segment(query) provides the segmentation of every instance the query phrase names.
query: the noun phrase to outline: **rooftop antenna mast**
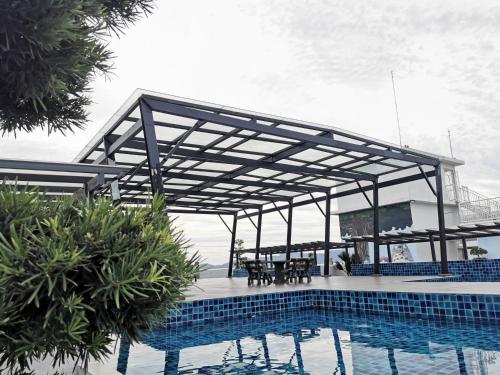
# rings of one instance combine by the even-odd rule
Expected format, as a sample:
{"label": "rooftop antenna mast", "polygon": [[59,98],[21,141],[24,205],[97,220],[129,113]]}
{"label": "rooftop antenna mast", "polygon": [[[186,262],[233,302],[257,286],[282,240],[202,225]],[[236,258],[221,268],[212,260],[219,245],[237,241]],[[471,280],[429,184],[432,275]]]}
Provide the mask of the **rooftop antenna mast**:
{"label": "rooftop antenna mast", "polygon": [[394,99],[395,109],[397,122],[399,138],[399,143],[401,148],[403,147],[401,134],[401,130],[399,118],[398,107],[397,103],[395,87],[393,71],[391,69],[391,74],[392,84]]}
{"label": "rooftop antenna mast", "polygon": [[451,156],[453,159],[454,157],[452,145],[451,132],[448,128],[448,131],[449,144]]}

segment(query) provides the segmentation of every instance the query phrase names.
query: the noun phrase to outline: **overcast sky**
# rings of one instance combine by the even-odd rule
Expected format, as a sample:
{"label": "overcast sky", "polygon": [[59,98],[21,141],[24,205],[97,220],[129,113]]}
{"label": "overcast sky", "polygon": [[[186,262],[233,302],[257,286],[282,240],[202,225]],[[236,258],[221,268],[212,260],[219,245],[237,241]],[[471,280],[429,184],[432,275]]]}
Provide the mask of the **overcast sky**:
{"label": "overcast sky", "polygon": [[[450,156],[447,131],[451,130],[454,156],[465,161],[465,166],[459,168],[461,183],[489,196],[500,196],[500,49],[500,3],[493,1],[422,1],[368,1],[176,0],[158,1],[155,13],[129,29],[124,36],[110,39],[110,47],[116,54],[114,75],[108,79],[100,78],[94,82],[92,97],[95,103],[89,108],[90,121],[86,129],[65,137],[57,135],[48,138],[43,132],[0,138],[1,157],[24,158],[70,161],[128,96],[138,87],[196,99],[333,125],[396,143],[398,139],[390,72],[394,70],[403,142],[414,148]],[[215,216],[180,218],[184,228],[202,254],[214,263],[227,261],[229,234]],[[294,243],[322,239],[321,216],[314,206],[298,210],[294,216]],[[278,214],[264,215],[262,246],[285,243],[285,226]],[[241,223],[238,237],[245,239],[249,248],[254,246],[255,231],[246,219]]]}

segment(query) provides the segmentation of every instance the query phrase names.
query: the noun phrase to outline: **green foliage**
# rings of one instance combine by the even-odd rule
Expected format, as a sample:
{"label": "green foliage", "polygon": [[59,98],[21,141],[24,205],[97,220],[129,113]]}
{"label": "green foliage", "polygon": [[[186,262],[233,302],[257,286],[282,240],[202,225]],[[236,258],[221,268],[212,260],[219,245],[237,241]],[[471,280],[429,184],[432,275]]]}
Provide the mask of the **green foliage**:
{"label": "green foliage", "polygon": [[47,128],[48,132],[57,131],[63,132],[84,126],[87,116],[85,108],[91,101],[86,94],[90,82],[96,74],[109,72],[112,55],[103,37],[111,32],[119,33],[139,19],[142,14],[150,14],[154,0],[0,0],[0,128],[3,132],[32,131],[38,128]]}
{"label": "green foliage", "polygon": [[355,264],[361,264],[362,262],[359,256],[355,254],[350,255],[347,251],[343,251],[338,257],[340,258],[342,262],[337,261],[336,264],[337,269],[345,271],[347,275],[351,275],[352,271],[352,265]]}
{"label": "green foliage", "polygon": [[470,254],[475,256],[478,258],[483,258],[484,255],[488,253],[488,251],[478,246],[472,246],[474,247],[470,247]]}
{"label": "green foliage", "polygon": [[0,369],[29,368],[30,361],[41,359],[48,355],[53,356],[55,365],[70,359],[86,364],[90,355],[98,359],[108,354],[112,335],[122,336],[133,342],[140,339],[142,330],[149,328],[163,318],[178,302],[198,271],[198,255],[188,256],[182,235],[174,229],[166,214],[163,200],[155,197],[147,208],[126,208],[114,205],[108,199],[98,199],[94,202],[72,198],[49,201],[39,193],[26,191],[16,192],[14,187],[0,184]]}

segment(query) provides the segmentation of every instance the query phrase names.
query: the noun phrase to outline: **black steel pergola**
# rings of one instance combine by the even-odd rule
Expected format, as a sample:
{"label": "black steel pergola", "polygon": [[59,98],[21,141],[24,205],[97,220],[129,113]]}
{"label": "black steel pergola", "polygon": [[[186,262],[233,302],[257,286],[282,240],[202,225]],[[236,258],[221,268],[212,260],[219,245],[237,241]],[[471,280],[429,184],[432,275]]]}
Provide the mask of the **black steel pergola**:
{"label": "black steel pergola", "polygon": [[[139,90],[113,117],[84,149],[70,165],[87,166],[94,175],[90,178],[81,176],[73,169],[68,178],[59,176],[68,174],[64,171],[51,178],[33,177],[32,166],[19,161],[14,171],[0,159],[0,176],[36,184],[42,180],[40,184],[53,194],[68,194],[73,190],[92,195],[110,195],[116,200],[129,204],[142,204],[147,202],[149,194],[164,194],[171,213],[188,213],[233,216],[232,226],[225,223],[232,234],[228,276],[232,275],[236,231],[238,219],[249,218],[256,228],[256,259],[259,255],[263,213],[278,211],[287,223],[286,258],[291,259],[293,207],[315,203],[325,217],[325,243],[330,243],[331,199],[361,192],[373,209],[374,273],[379,274],[379,189],[424,178],[436,197],[439,228],[437,236],[440,242],[442,274],[448,272],[447,263],[442,181],[440,160],[436,157],[351,133],[342,129],[268,115]],[[329,258],[329,246],[325,246],[325,264]],[[403,177],[396,172],[412,170]],[[324,210],[319,204],[325,201]],[[46,163],[38,169],[50,166]]]}
{"label": "black steel pergola", "polygon": [[[392,262],[390,247],[392,245],[429,242],[432,260],[436,263],[435,240],[439,238],[439,230],[435,229],[426,229],[420,230],[400,231],[392,233],[379,233],[379,245],[386,245],[388,260]],[[446,241],[462,241],[463,258],[468,259],[466,240],[471,239],[500,236],[500,222],[493,222],[491,223],[460,225],[456,227],[451,227],[445,228],[445,235]],[[342,242],[330,242],[328,245],[329,250],[338,249],[348,250],[352,248],[357,255],[357,245],[361,242],[374,242],[374,235],[364,235],[362,236],[356,236],[344,237]],[[326,247],[325,241],[312,241],[314,242],[298,243],[291,244],[291,251],[296,253],[300,252],[301,258],[305,252],[313,252],[315,259],[317,251],[325,251]],[[272,255],[286,253],[288,247],[284,246],[270,246],[267,247],[243,249],[237,252],[240,254],[254,254],[258,251],[267,258],[269,256],[272,261]]]}

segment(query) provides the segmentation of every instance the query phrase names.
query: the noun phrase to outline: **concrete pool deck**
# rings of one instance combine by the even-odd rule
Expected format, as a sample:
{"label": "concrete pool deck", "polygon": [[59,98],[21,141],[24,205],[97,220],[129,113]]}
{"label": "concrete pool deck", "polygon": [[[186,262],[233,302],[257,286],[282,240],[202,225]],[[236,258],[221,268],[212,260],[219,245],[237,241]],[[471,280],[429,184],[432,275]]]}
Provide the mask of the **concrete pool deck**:
{"label": "concrete pool deck", "polygon": [[191,301],[208,299],[250,295],[319,289],[324,290],[376,291],[387,292],[439,293],[446,294],[471,294],[500,295],[500,282],[422,282],[418,280],[430,280],[432,276],[334,276],[330,277],[314,277],[311,283],[276,285],[247,286],[247,279],[242,277],[201,279],[186,293],[186,301]]}

